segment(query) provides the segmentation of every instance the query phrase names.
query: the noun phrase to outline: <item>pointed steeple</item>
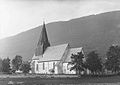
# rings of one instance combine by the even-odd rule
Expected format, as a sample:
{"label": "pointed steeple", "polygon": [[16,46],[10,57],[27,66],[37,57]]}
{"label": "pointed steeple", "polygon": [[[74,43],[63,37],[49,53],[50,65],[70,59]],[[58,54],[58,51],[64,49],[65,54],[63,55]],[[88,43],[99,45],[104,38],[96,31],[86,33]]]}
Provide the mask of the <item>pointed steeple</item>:
{"label": "pointed steeple", "polygon": [[35,53],[35,56],[37,56],[41,55],[45,52],[46,48],[50,46],[50,44],[48,38],[46,29],[45,24],[45,22],[43,22],[43,26],[42,29],[39,40],[37,46]]}

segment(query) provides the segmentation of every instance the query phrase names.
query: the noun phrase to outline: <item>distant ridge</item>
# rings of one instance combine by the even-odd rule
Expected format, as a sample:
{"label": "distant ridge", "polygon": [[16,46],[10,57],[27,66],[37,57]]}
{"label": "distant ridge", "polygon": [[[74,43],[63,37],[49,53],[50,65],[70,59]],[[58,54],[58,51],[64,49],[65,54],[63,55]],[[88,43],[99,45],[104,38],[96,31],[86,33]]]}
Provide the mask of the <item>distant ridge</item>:
{"label": "distant ridge", "polygon": [[[83,47],[85,52],[88,52],[94,50],[98,50],[99,53],[104,57],[105,52],[111,44],[118,43],[119,45],[120,41],[120,11],[114,11],[112,12],[108,12],[100,14],[87,16],[85,17],[74,19],[68,21],[64,21],[48,23],[46,26],[47,31],[49,40],[51,44],[52,45],[56,45],[65,43],[69,43],[71,47],[77,47],[81,46]],[[21,33],[17,35],[3,39],[0,40],[0,56],[3,57],[8,57],[12,58],[16,55],[20,55],[24,58],[22,59],[28,60],[32,58],[34,52],[40,35],[41,29],[43,27],[39,26],[35,28]]]}

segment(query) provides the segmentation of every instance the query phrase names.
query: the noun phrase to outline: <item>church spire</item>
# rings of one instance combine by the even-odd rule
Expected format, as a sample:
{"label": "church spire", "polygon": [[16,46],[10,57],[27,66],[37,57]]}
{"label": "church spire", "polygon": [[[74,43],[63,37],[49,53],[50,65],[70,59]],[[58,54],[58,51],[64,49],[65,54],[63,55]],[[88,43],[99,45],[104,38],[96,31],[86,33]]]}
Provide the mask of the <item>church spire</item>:
{"label": "church spire", "polygon": [[50,44],[48,38],[46,29],[45,24],[45,22],[43,22],[43,26],[42,29],[39,40],[37,46],[35,53],[36,56],[42,55],[45,51],[48,46],[49,48]]}

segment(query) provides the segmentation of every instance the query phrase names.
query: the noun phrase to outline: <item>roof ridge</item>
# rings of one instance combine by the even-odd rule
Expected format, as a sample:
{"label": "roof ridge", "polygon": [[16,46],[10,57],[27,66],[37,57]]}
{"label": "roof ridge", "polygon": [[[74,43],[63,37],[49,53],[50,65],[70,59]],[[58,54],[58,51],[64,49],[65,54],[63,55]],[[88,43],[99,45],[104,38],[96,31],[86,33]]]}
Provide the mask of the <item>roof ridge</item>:
{"label": "roof ridge", "polygon": [[68,45],[68,43],[64,43],[66,44],[62,44],[51,46],[50,46],[47,48],[56,47],[64,45]]}
{"label": "roof ridge", "polygon": [[74,47],[69,49],[74,49],[81,48],[82,49],[84,47]]}

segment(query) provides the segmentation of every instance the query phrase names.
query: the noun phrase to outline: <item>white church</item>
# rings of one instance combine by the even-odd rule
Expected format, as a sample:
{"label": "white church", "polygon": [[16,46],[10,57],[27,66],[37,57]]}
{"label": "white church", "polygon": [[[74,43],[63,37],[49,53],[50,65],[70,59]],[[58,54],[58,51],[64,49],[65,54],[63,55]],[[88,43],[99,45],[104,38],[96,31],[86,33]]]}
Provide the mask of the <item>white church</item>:
{"label": "white church", "polygon": [[76,71],[72,70],[73,71],[70,71],[71,65],[70,65],[67,63],[71,61],[71,55],[74,54],[78,53],[79,52],[83,52],[83,51],[82,47],[76,48],[71,48],[69,44],[62,44],[54,46],[50,46],[50,45],[47,34],[45,24],[44,22],[42,29],[39,40],[37,46],[36,50],[35,51],[34,55],[32,59],[32,73],[43,74],[76,74]]}

